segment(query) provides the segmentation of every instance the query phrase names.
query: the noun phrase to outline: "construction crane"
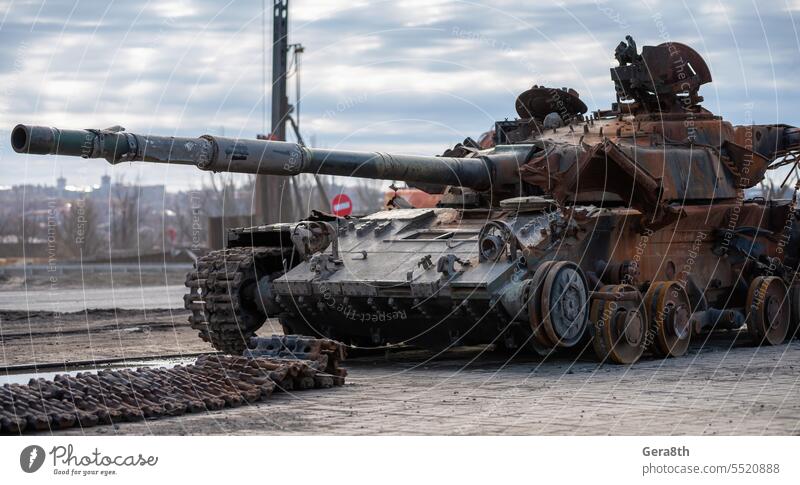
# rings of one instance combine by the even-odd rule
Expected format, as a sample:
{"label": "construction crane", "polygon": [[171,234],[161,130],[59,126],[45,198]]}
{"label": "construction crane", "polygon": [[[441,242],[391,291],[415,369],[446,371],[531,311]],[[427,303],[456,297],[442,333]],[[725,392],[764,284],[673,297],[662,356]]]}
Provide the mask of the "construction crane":
{"label": "construction crane", "polygon": [[[262,9],[262,80],[264,92],[262,107],[262,132],[256,138],[263,139],[286,141],[288,122],[299,144],[306,145],[300,131],[300,59],[305,47],[298,43],[288,44],[289,0],[273,0],[272,11],[273,29],[272,58],[271,111],[271,131],[266,132],[266,37],[266,24],[267,2],[263,0]],[[295,204],[301,196],[295,179],[288,177],[272,175],[258,175],[256,182],[256,218],[258,222],[267,224],[292,220],[297,216]],[[327,206],[328,197],[324,185],[316,173],[313,177],[318,189],[323,208]],[[295,105],[289,104],[288,93],[288,77],[295,76]],[[289,70],[289,59],[291,55],[293,71]],[[310,205],[304,200],[303,206]]]}

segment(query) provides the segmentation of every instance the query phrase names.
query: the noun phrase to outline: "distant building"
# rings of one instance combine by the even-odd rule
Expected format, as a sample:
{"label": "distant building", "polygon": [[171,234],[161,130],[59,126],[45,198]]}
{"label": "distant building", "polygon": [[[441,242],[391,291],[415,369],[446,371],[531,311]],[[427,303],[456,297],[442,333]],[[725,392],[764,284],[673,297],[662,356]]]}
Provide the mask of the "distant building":
{"label": "distant building", "polygon": [[56,185],[58,196],[63,198],[65,196],[66,192],[66,179],[62,174],[57,180],[57,185]]}
{"label": "distant building", "polygon": [[98,195],[104,196],[108,196],[110,192],[111,186],[111,177],[105,173],[101,178],[101,184],[98,190],[97,188]]}

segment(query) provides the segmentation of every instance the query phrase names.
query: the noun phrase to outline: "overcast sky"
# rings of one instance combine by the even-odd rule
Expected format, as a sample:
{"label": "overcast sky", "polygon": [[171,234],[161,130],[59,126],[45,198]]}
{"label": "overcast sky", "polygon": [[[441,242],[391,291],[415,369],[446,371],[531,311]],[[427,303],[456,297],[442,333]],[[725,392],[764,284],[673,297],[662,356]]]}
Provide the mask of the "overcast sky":
{"label": "overcast sky", "polygon": [[[796,20],[800,18],[800,0],[741,1],[703,0],[658,2],[653,0],[524,2],[500,0],[489,2],[418,0],[369,1],[355,0],[290,0],[290,41],[305,45],[301,73],[301,130],[319,146],[435,154],[469,136],[476,137],[496,120],[514,116],[514,97],[532,84],[574,87],[591,109],[608,107],[614,96],[608,68],[614,65],[613,49],[629,33],[641,47],[671,40],[690,44],[706,58],[715,82],[701,89],[706,107],[734,122],[800,124],[799,43]],[[49,1],[0,1],[0,186],[24,183],[51,184],[61,172],[72,186],[98,183],[101,174],[148,183],[165,183],[175,190],[199,185],[201,173],[190,168],[127,164],[110,168],[104,161],[16,155],[9,146],[9,130],[17,123],[45,124],[66,128],[101,128],[119,124],[134,132],[173,135],[221,134],[251,137],[262,130],[262,1],[163,0],[148,2],[109,0]],[[268,16],[267,37],[271,42],[271,22]]]}

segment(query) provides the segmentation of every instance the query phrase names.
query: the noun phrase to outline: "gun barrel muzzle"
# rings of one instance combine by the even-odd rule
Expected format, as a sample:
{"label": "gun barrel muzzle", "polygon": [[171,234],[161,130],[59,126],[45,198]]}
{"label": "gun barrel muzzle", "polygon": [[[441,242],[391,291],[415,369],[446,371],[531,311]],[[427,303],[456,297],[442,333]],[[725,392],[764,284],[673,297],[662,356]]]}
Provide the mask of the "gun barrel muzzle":
{"label": "gun barrel muzzle", "polygon": [[51,127],[24,125],[19,124],[11,131],[11,143],[14,150],[19,153],[27,153],[41,155],[57,154],[73,156],[82,156],[82,148],[87,140],[91,141],[92,134],[85,130],[59,130]]}

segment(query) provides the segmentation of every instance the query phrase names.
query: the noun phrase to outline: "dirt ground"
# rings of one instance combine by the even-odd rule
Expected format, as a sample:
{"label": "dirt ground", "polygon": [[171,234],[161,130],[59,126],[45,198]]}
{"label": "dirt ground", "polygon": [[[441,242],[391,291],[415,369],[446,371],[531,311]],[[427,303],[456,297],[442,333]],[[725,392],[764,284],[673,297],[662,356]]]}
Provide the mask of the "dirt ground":
{"label": "dirt ground", "polygon": [[183,310],[158,310],[154,311],[124,310],[116,309],[69,313],[6,311],[0,312],[0,360],[3,365],[55,362],[187,353],[209,350],[209,346],[200,340],[186,322],[187,316]]}
{"label": "dirt ground", "polygon": [[[752,348],[745,339],[727,335],[693,348],[684,358],[663,360],[648,358],[631,367],[598,364],[587,358],[563,357],[543,361],[529,356],[512,359],[484,348],[462,348],[439,355],[418,351],[407,351],[347,360],[349,375],[345,387],[276,395],[266,403],[226,410],[151,421],[63,431],[58,434],[349,434],[503,434],[612,435],[661,434],[800,434],[800,340],[773,347]],[[2,365],[25,363],[200,352],[211,349],[189,328],[183,310],[142,312],[116,310],[60,315],[49,313],[0,312],[0,332]],[[279,331],[274,324],[259,333],[266,334]]]}
{"label": "dirt ground", "polygon": [[26,290],[57,290],[61,289],[106,288],[110,286],[126,287],[135,286],[139,287],[173,285],[183,285],[186,275],[186,269],[180,268],[157,272],[117,271],[113,273],[107,272],[90,272],[70,274],[69,276],[57,275],[52,275],[45,273],[37,273],[26,277],[18,275],[0,275],[0,291]]}

